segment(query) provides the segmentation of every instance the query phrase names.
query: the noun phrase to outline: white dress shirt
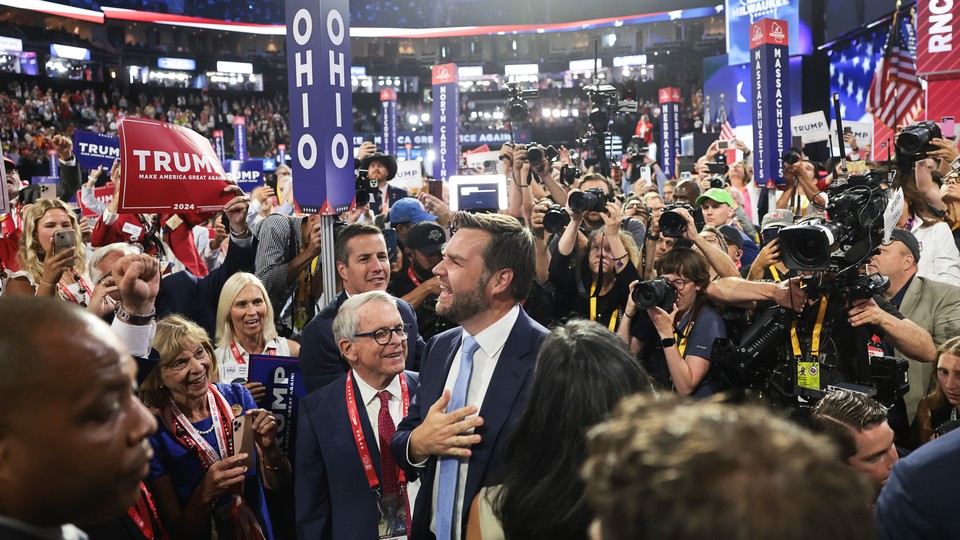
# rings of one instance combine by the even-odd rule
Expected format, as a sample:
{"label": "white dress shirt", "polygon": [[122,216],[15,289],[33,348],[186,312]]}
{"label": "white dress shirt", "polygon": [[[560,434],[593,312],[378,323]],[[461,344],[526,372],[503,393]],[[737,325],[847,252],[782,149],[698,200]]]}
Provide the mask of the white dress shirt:
{"label": "white dress shirt", "polygon": [[[380,449],[379,418],[381,404],[377,395],[380,391],[367,384],[354,369],[351,374],[359,389],[360,400],[363,404],[374,435],[376,448]],[[399,375],[384,389],[390,393],[388,408],[395,428],[403,418],[402,403],[402,395]],[[419,479],[414,482],[408,482],[407,486],[410,515],[412,521],[414,502],[419,491],[420,483]]]}
{"label": "white dress shirt", "polygon": [[[473,357],[473,366],[467,393],[465,406],[474,405],[481,408],[496,367],[506,342],[519,316],[520,307],[516,304],[509,312],[494,323],[474,336],[479,346]],[[451,522],[452,540],[460,540],[460,520],[464,504],[470,505],[473,501],[464,501],[464,493],[469,467],[469,458],[460,457],[460,462],[456,495],[454,503],[454,515]],[[444,387],[452,392],[461,367],[462,341],[454,356]],[[430,530],[435,533],[439,470],[439,466],[434,481],[431,500],[432,516]],[[464,331],[463,336],[469,335]],[[428,406],[433,404],[422,404]]]}

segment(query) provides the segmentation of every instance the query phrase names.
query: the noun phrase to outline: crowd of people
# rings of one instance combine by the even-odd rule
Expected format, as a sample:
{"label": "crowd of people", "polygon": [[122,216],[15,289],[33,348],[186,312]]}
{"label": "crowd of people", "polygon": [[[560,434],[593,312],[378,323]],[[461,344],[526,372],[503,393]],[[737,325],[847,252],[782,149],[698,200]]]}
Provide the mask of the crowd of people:
{"label": "crowd of people", "polygon": [[[452,213],[449,191],[411,193],[392,185],[398,161],[366,141],[357,149],[356,164],[374,184],[367,201],[338,216],[334,242],[328,245],[320,217],[299,212],[290,167],[279,166],[276,183],[245,193],[233,184],[221,212],[206,214],[120,214],[117,200],[88,204],[97,217],[82,218],[65,201],[109,178],[117,192],[124,180],[121,162],[108,171],[81,171],[69,134],[72,127],[109,132],[120,114],[137,114],[187,126],[205,135],[243,113],[251,129],[273,143],[287,130],[282,101],[64,93],[17,86],[3,96],[7,213],[0,217],[0,264],[3,270],[0,337],[0,402],[0,529],[35,538],[58,526],[57,537],[73,538],[75,523],[93,538],[500,538],[773,537],[924,538],[956,534],[955,517],[945,508],[955,458],[960,392],[960,265],[956,142],[935,137],[929,154],[892,163],[869,162],[858,148],[847,157],[863,171],[852,189],[903,192],[904,209],[883,243],[872,234],[854,267],[874,285],[835,286],[836,275],[803,265],[795,246],[780,240],[797,223],[830,230],[829,205],[848,180],[803,155],[785,167],[781,190],[756,187],[749,145],[731,140],[736,159],[721,173],[713,166],[728,153],[714,142],[688,171],[643,152],[615,161],[610,170],[576,161],[564,147],[556,160],[531,160],[532,145],[504,144],[498,153],[506,178],[507,208]],[[278,415],[277,379],[260,376],[253,366],[269,357],[287,359],[305,389],[296,414]],[[38,149],[60,169],[53,194],[23,178]],[[775,343],[765,336],[771,320],[783,330]],[[562,178],[564,167],[582,169],[576,178]],[[636,138],[648,136],[647,110]],[[894,373],[884,385],[880,365]]]}

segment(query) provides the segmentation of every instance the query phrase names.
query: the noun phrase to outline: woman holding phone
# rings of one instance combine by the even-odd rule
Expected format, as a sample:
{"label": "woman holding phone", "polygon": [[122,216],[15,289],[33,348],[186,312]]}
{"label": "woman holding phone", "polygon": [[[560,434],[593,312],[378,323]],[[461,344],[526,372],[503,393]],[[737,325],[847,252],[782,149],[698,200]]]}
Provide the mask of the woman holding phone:
{"label": "woman holding phone", "polygon": [[5,294],[12,296],[23,295],[57,297],[81,305],[100,316],[104,310],[109,311],[108,305],[104,300],[111,291],[112,285],[106,281],[94,288],[86,270],[85,247],[76,215],[60,199],[41,199],[27,207],[23,215],[23,231],[17,256],[21,269],[16,272],[8,272]]}
{"label": "woman holding phone", "polygon": [[[158,430],[150,439],[154,451],[148,479],[161,518],[172,539],[236,539],[269,540],[274,538],[263,489],[280,489],[289,483],[291,468],[277,441],[277,420],[270,412],[258,408],[248,390],[241,385],[211,382],[215,375],[214,350],[205,330],[180,315],[169,315],[158,322],[153,345],[160,359],[150,370],[141,386],[141,400],[159,415]],[[252,437],[243,437],[243,430],[252,431]]]}

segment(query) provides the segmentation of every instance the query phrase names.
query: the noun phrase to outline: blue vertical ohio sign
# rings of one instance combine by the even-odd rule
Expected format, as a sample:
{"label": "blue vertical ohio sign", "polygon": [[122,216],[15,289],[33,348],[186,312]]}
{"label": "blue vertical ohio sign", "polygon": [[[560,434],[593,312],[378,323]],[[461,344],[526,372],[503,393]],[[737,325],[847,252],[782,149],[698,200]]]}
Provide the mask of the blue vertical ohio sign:
{"label": "blue vertical ohio sign", "polygon": [[671,87],[659,89],[659,102],[661,110],[661,132],[659,144],[659,161],[665,175],[669,178],[675,176],[675,161],[679,152],[681,135],[680,123],[682,99],[680,89]]}
{"label": "blue vertical ohio sign", "polygon": [[755,179],[758,185],[768,187],[784,186],[782,156],[791,146],[791,138],[789,94],[789,41],[787,23],[782,20],[763,18],[750,26],[751,86],[753,90],[754,160]]}
{"label": "blue vertical ohio sign", "polygon": [[351,142],[353,135],[350,70],[351,52],[349,34],[349,0],[286,0],[288,86],[292,159],[294,196],[302,210],[307,213],[339,213],[348,209],[355,197],[355,183]]}
{"label": "blue vertical ohio sign", "polygon": [[380,98],[382,106],[382,135],[383,153],[392,156],[397,156],[397,90],[390,88],[380,89]]}
{"label": "blue vertical ohio sign", "polygon": [[459,153],[459,124],[458,120],[459,110],[457,66],[452,63],[432,66],[433,116],[433,147],[436,154],[434,164],[434,178],[438,180],[447,181],[449,177],[458,174]]}

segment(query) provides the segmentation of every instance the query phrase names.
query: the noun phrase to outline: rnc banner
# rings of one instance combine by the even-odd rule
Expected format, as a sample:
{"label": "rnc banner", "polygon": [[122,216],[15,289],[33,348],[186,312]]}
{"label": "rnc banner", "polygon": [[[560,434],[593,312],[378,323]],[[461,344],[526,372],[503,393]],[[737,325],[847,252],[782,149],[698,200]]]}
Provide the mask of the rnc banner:
{"label": "rnc banner", "polygon": [[224,139],[222,130],[214,130],[212,134],[213,134],[213,147],[216,154],[221,163],[223,163],[226,161],[225,156],[225,150]]}
{"label": "rnc banner", "polygon": [[109,173],[115,159],[120,157],[119,137],[77,130],[74,137],[74,147],[76,157],[81,168],[88,169],[95,169],[101,165]]}
{"label": "rnc banner", "polygon": [[459,109],[457,65],[452,63],[432,66],[433,112],[433,148],[436,155],[434,162],[434,178],[438,180],[447,181],[450,176],[457,175],[460,152],[459,143],[459,123],[458,119]]}
{"label": "rnc banner", "polygon": [[219,210],[233,195],[223,191],[229,182],[223,168],[208,140],[189,128],[148,119],[125,117],[118,123],[122,164],[122,180],[119,193],[119,213],[199,213]]}
{"label": "rnc banner", "polygon": [[307,393],[298,361],[294,358],[263,355],[250,355],[249,381],[262,383],[266,388],[266,397],[261,406],[274,414],[277,424],[277,441],[287,457],[293,462],[294,458],[299,402]]}
{"label": "rnc banner", "polygon": [[675,176],[675,160],[678,154],[681,136],[680,121],[682,100],[680,88],[660,88],[659,93],[659,102],[661,109],[661,139],[659,143],[659,161],[665,175],[669,178]]}
{"label": "rnc banner", "polygon": [[295,199],[304,213],[339,213],[348,209],[354,200],[356,187],[351,142],[353,135],[352,102],[350,71],[351,52],[349,34],[349,0],[286,0],[288,86],[293,177],[297,179],[293,186]]}
{"label": "rnc banner", "polygon": [[789,38],[786,20],[762,19],[750,27],[751,61],[751,85],[753,97],[753,135],[755,182],[762,187],[785,186],[781,156],[791,147],[792,135],[790,124],[789,83]]}
{"label": "rnc banner", "polygon": [[239,161],[243,161],[247,159],[246,121],[245,116],[235,116],[233,121],[234,131],[234,141],[235,159]]}
{"label": "rnc banner", "polygon": [[395,89],[388,88],[380,90],[380,96],[382,107],[382,130],[384,143],[382,153],[396,157],[397,153],[397,93]]}

